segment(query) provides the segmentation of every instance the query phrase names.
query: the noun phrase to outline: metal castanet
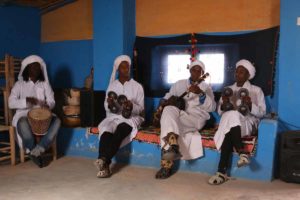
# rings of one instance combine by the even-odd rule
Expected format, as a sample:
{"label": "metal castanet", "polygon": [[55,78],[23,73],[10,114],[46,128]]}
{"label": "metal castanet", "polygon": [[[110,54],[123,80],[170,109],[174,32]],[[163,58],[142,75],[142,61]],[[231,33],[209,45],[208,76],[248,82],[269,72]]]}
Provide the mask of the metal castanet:
{"label": "metal castanet", "polygon": [[223,102],[221,108],[222,111],[226,111],[233,110],[234,108],[233,104],[230,101],[230,99],[233,95],[233,90],[229,87],[225,87],[222,92],[222,98]]}
{"label": "metal castanet", "polygon": [[111,112],[116,114],[120,112],[121,112],[122,116],[127,119],[131,117],[132,113],[132,106],[128,106],[130,105],[126,103],[128,100],[128,98],[124,95],[119,95],[119,96],[113,91],[109,91],[107,96],[112,99],[112,104],[108,106]]}
{"label": "metal castanet", "polygon": [[119,112],[120,108],[120,107],[117,102],[118,95],[114,92],[113,91],[109,91],[107,96],[112,100],[112,102],[109,106],[108,104],[108,107],[112,113],[116,113],[115,114]]}
{"label": "metal castanet", "polygon": [[241,114],[246,115],[250,112],[249,105],[245,102],[249,101],[250,96],[249,95],[249,91],[245,88],[241,88],[238,92],[238,97],[240,98],[241,102],[242,103],[238,106],[238,110]]}

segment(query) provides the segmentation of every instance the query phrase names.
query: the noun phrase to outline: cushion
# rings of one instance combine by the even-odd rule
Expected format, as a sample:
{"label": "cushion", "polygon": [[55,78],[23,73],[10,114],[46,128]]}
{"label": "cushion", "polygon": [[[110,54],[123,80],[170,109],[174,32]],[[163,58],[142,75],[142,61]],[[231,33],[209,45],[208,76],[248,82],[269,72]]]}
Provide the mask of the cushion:
{"label": "cushion", "polygon": [[[147,127],[143,127],[143,128],[139,130],[135,138],[133,139],[138,141],[143,142],[159,145],[160,143],[160,130],[159,128]],[[202,142],[203,147],[211,149],[216,150],[215,144],[213,138],[216,131],[216,128],[212,128],[208,129],[204,129],[198,132],[201,134]],[[247,154],[251,155],[252,156],[255,154],[257,142],[257,136],[247,136],[242,138],[244,149],[243,151]],[[88,129],[88,133],[91,134],[99,134],[99,131],[97,127],[92,127]]]}

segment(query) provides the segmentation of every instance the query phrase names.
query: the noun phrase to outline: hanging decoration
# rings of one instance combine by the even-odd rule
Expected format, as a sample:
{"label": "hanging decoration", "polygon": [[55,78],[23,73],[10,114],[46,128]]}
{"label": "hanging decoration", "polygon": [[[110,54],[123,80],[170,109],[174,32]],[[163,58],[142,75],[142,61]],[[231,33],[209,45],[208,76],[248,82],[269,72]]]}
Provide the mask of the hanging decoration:
{"label": "hanging decoration", "polygon": [[196,47],[197,41],[197,40],[194,33],[191,33],[191,39],[189,41],[190,45],[191,43],[191,48],[189,50],[191,54],[191,56],[190,61],[192,62],[196,60],[196,55],[199,51],[200,50]]}

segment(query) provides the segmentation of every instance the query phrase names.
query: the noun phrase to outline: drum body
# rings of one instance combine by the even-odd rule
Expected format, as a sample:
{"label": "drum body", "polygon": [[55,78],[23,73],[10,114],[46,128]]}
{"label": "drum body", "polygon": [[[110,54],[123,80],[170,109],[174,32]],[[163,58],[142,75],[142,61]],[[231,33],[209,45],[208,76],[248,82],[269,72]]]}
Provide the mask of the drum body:
{"label": "drum body", "polygon": [[28,112],[28,120],[31,127],[32,131],[35,135],[45,135],[48,130],[49,127],[52,119],[52,114],[50,110],[45,108],[34,108]]}

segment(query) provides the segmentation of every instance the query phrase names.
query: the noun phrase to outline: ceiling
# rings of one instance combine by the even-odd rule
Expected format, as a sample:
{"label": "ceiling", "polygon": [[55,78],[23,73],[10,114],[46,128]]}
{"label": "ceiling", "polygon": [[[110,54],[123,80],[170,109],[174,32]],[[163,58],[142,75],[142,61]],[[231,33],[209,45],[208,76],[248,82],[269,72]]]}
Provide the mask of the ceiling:
{"label": "ceiling", "polygon": [[74,2],[76,0],[0,0],[0,6],[8,6],[12,5],[29,7],[33,7],[38,8],[42,11],[47,11],[55,9],[64,5],[68,3]]}

